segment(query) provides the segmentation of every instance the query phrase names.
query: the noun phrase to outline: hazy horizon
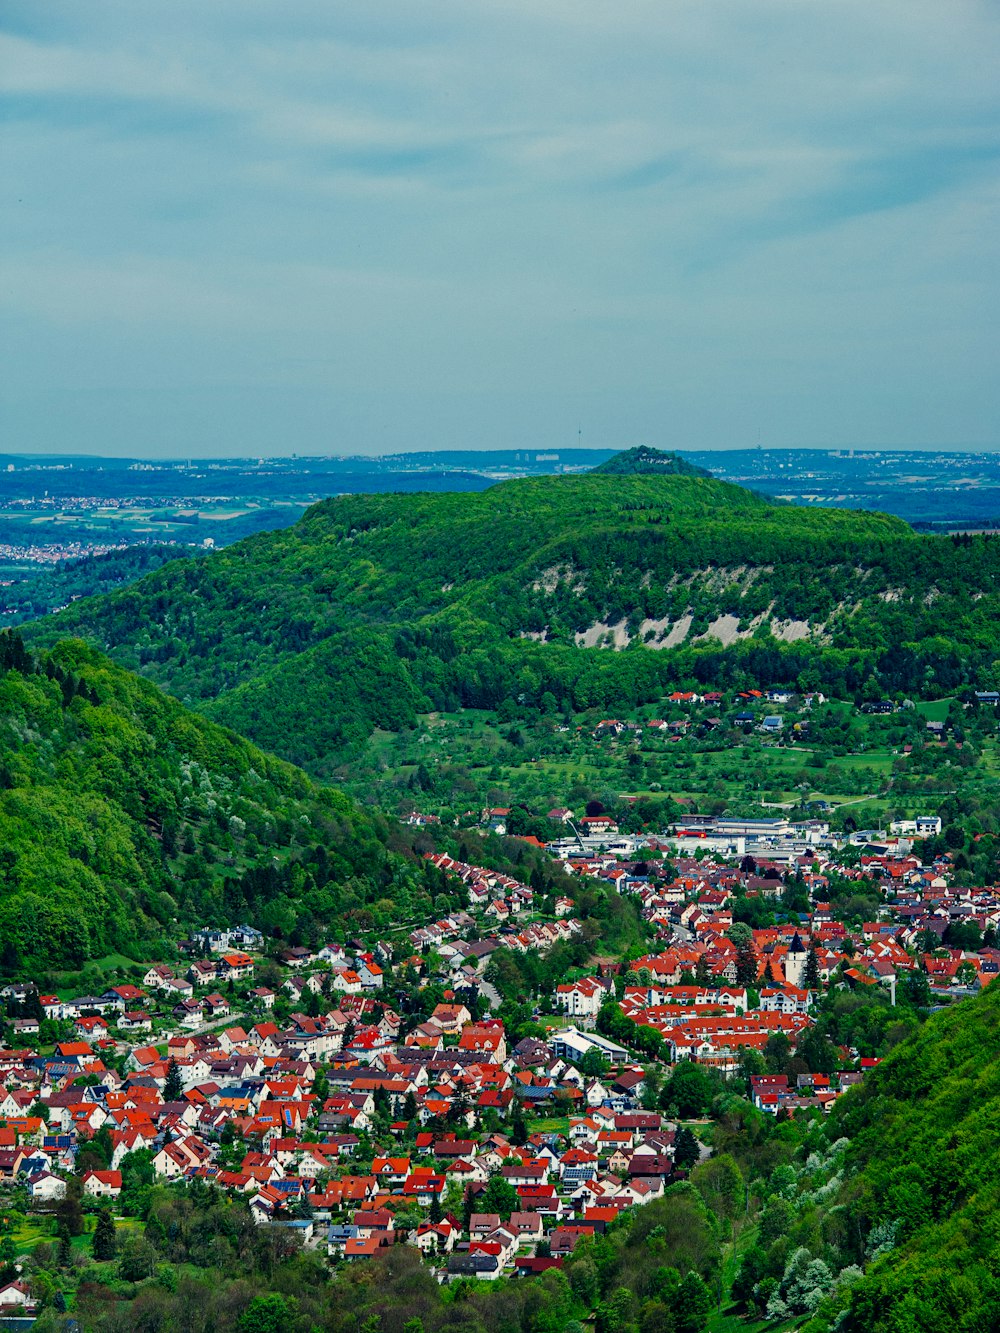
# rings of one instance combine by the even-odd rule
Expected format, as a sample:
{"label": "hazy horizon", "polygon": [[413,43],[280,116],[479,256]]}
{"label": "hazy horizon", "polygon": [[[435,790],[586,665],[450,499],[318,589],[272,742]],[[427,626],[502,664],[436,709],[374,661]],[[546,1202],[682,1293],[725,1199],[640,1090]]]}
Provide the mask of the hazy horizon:
{"label": "hazy horizon", "polygon": [[989,451],[1000,450],[1000,376],[997,372],[1000,12],[974,0],[820,4],[802,0],[641,0],[615,11],[556,0],[361,4],[149,3],[8,0],[0,24],[5,113],[0,276],[0,451],[133,459],[364,456],[423,451],[622,449],[641,443],[693,452],[736,448]]}
{"label": "hazy horizon", "polygon": [[[30,451],[0,450],[0,460],[15,458],[95,461],[129,461],[166,464],[209,463],[232,461],[292,461],[357,460],[362,462],[388,458],[422,455],[522,453],[526,455],[568,453],[573,452],[618,453],[637,446],[627,444],[614,449],[607,446],[570,445],[558,448],[514,446],[508,448],[464,446],[436,449],[389,450],[381,453],[292,451],[285,453],[252,452],[198,453],[91,453],[47,450]],[[899,446],[847,445],[815,445],[759,446],[755,444],[727,447],[652,446],[667,452],[692,455],[755,452],[771,453],[812,452],[823,454],[850,453],[859,457],[877,455],[922,453],[959,455],[1000,454],[1000,446],[939,446],[925,443]]]}

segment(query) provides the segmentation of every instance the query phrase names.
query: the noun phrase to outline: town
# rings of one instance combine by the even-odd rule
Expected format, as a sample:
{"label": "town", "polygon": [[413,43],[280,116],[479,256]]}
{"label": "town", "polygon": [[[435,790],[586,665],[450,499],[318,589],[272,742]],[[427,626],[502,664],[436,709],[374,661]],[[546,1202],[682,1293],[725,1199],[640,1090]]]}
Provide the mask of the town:
{"label": "town", "polygon": [[[1000,892],[954,886],[949,853],[922,861],[916,836],[939,832],[932,819],[871,849],[810,847],[792,859],[679,853],[675,842],[647,839],[641,856],[563,846],[555,892],[436,851],[424,859],[466,906],[387,939],[341,937],[318,949],[280,945],[249,925],[199,930],[168,960],[132,967],[130,979],[93,994],[51,994],[30,980],[6,985],[0,1116],[0,1181],[6,1213],[0,1242],[9,1261],[0,1311],[29,1318],[58,1292],[60,1268],[116,1259],[124,1276],[141,1270],[142,1255],[128,1223],[150,1186],[213,1188],[245,1199],[254,1220],[338,1266],[402,1245],[414,1246],[440,1282],[534,1274],[561,1267],[578,1245],[698,1171],[712,1150],[703,1119],[720,1088],[736,1088],[768,1118],[821,1117],[878,1062],[899,1006],[945,1006],[988,985],[1000,970]],[[648,943],[619,957],[595,955],[584,942],[583,902],[592,884],[639,912]],[[816,1018],[834,995],[850,996],[857,1038],[838,1042]],[[532,992],[524,984],[559,948],[580,961]]]}

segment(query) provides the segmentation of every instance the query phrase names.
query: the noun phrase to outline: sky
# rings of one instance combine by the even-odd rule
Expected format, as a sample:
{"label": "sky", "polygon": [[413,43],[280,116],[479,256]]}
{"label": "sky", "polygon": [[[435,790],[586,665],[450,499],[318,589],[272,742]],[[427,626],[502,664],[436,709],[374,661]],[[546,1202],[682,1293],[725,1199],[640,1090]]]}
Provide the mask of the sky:
{"label": "sky", "polygon": [[1000,217],[1000,5],[962,0],[544,0],[294,0],[169,0],[5,0],[0,12],[0,451],[175,456],[397,452],[405,449],[798,447],[1000,447]]}

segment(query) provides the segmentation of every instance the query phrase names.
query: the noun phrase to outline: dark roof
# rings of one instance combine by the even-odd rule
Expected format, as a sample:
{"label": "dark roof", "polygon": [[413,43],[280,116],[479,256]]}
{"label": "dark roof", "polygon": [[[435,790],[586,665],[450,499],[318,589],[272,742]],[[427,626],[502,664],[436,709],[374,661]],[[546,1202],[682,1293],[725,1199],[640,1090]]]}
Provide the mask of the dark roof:
{"label": "dark roof", "polygon": [[494,1272],[498,1266],[498,1262],[495,1256],[483,1254],[462,1254],[450,1256],[448,1263],[448,1273],[469,1274],[475,1275],[480,1272]]}

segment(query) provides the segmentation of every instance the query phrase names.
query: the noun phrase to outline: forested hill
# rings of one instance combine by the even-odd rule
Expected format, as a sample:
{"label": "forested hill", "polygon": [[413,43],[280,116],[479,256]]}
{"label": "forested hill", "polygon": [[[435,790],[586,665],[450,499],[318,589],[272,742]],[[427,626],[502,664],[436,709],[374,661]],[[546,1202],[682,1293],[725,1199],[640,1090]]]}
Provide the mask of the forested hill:
{"label": "forested hill", "polygon": [[632,475],[680,475],[708,477],[712,474],[702,468],[688,462],[676,453],[666,452],[646,446],[640,446],[615,455],[591,470],[595,473],[621,476]]}
{"label": "forested hill", "polygon": [[169,564],[127,589],[77,604],[25,631],[39,642],[70,634],[87,638],[190,704],[320,774],[375,727],[398,730],[424,709],[473,706],[527,709],[624,708],[678,686],[791,684],[836,693],[945,692],[972,681],[992,681],[1000,590],[1000,543],[982,537],[919,538],[899,519],[868,513],[778,506],[743,488],[702,477],[591,474],[504,482],[482,493],[346,496],[316,504],[295,527],[257,536],[206,557]]}
{"label": "forested hill", "polygon": [[388,897],[391,918],[398,919],[415,867],[387,851],[388,826],[337,792],[317,788],[303,773],[192,712],[80,642],[61,642],[48,653],[28,653],[17,635],[5,630],[0,639],[0,969],[5,975],[28,973],[38,980],[120,951],[135,959],[166,957],[181,927],[249,921],[270,932],[309,937],[317,921],[352,924],[352,915]]}
{"label": "forested hill", "polygon": [[878,1257],[854,1292],[846,1322],[836,1325],[846,1333],[938,1333],[946,1328],[961,1333],[996,1327],[1000,1284],[1000,986],[992,985],[982,996],[935,1015],[917,1035],[904,1042],[833,1111],[831,1133],[851,1136],[848,1164],[856,1169],[845,1178],[841,1206],[830,1214],[833,1224],[860,1228]]}
{"label": "forested hill", "polygon": [[63,561],[53,566],[23,570],[0,592],[0,626],[7,628],[49,613],[82,596],[108,592],[131,583],[165,564],[182,556],[201,554],[201,550],[192,546],[163,543],[149,543]]}

